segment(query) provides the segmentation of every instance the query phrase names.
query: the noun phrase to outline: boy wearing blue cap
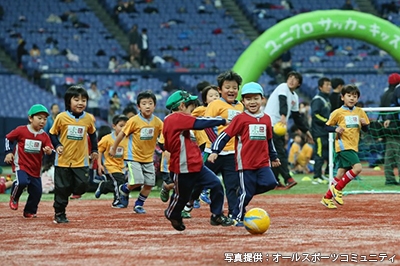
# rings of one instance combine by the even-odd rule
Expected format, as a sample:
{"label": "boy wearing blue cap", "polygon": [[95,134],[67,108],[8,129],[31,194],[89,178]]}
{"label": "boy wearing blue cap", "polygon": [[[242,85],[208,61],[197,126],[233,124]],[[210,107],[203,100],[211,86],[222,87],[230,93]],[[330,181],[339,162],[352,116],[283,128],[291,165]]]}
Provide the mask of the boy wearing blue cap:
{"label": "boy wearing blue cap", "polygon": [[[51,155],[53,148],[50,138],[43,129],[46,124],[47,118],[49,115],[47,108],[40,104],[35,104],[29,109],[28,113],[29,125],[19,126],[6,135],[5,144],[5,157],[4,162],[11,164],[16,175],[16,179],[12,185],[9,205],[12,210],[17,210],[19,198],[26,187],[29,195],[23,213],[23,217],[28,218],[36,218],[37,209],[42,195],[42,184],[40,174],[42,161],[44,154]],[[12,146],[13,142],[17,142],[14,148]]]}
{"label": "boy wearing blue cap", "polygon": [[165,210],[165,217],[170,221],[173,228],[179,231],[183,231],[186,227],[183,223],[181,213],[186,203],[189,201],[191,193],[195,185],[210,188],[211,201],[210,208],[211,213],[210,224],[216,226],[220,225],[225,226],[230,226],[234,224],[233,220],[223,215],[224,191],[221,183],[217,176],[209,169],[204,164],[202,158],[200,149],[191,130],[200,130],[209,127],[223,125],[228,122],[222,118],[206,118],[194,117],[191,114],[197,104],[197,96],[193,96],[186,92],[179,90],[172,94],[167,101],[166,106],[172,113],[165,118],[163,132],[164,140],[164,149],[170,153],[170,176],[174,183],[174,192],[170,199],[169,207]]}
{"label": "boy wearing blue cap", "polygon": [[277,182],[271,169],[269,166],[278,167],[280,164],[272,139],[272,125],[270,117],[262,112],[261,107],[264,93],[263,88],[257,83],[251,82],[244,85],[241,92],[242,100],[246,111],[234,117],[232,121],[225,130],[221,132],[211,147],[212,151],[208,158],[209,162],[214,163],[228,141],[234,136],[236,140],[235,145],[235,157],[236,169],[239,173],[240,186],[238,200],[235,208],[232,214],[232,218],[236,220],[236,226],[243,226],[243,221],[246,206],[249,204],[254,195],[261,194],[273,189],[277,186]]}

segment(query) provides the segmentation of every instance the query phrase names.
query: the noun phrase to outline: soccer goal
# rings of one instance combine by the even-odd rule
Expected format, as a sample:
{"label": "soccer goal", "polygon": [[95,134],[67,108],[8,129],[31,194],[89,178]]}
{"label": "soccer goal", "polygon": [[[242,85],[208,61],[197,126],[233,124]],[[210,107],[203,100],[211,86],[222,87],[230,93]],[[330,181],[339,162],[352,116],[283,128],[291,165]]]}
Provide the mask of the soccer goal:
{"label": "soccer goal", "polygon": [[[363,194],[372,193],[376,194],[387,193],[400,193],[400,186],[386,182],[385,173],[393,172],[395,180],[399,183],[400,153],[400,122],[393,119],[400,117],[400,107],[371,107],[362,109],[367,113],[370,120],[369,132],[361,132],[359,146],[359,150],[358,154],[364,169],[359,176],[347,185],[343,192],[344,195],[349,194]],[[330,132],[329,137],[329,164],[328,162],[330,183],[336,174],[335,163],[335,153],[334,146],[335,134]],[[389,127],[384,128],[384,121],[391,117]]]}

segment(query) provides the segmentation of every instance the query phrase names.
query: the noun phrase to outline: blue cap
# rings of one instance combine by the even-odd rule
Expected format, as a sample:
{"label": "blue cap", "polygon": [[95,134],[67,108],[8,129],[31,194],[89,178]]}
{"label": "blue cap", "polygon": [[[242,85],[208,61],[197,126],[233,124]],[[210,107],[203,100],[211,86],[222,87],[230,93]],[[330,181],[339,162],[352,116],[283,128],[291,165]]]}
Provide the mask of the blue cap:
{"label": "blue cap", "polygon": [[250,82],[245,84],[244,84],[241,91],[241,95],[252,94],[261,94],[262,96],[264,95],[264,91],[261,85],[255,82]]}

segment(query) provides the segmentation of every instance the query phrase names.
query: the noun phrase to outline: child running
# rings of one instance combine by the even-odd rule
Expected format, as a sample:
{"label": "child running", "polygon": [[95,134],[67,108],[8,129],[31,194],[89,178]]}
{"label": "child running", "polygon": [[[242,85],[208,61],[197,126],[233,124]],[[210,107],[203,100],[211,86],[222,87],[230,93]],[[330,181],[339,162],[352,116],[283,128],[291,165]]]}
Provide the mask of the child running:
{"label": "child running", "polygon": [[[219,155],[214,164],[206,160],[208,155],[212,153],[211,149],[211,145],[215,140],[218,134],[222,132],[227,127],[224,125],[220,125],[219,127],[207,128],[205,130],[208,136],[204,157],[205,157],[205,165],[216,174],[221,173],[224,185],[226,197],[228,202],[228,215],[232,214],[233,210],[236,206],[237,200],[237,190],[239,187],[239,178],[238,173],[235,169],[235,140],[231,139],[226,145]],[[219,99],[215,100],[208,104],[205,114],[205,117],[222,117],[230,122],[237,115],[243,112],[243,104],[239,101],[236,100],[242,80],[241,76],[232,71],[228,71],[221,74],[217,77],[218,87],[218,91],[221,96]],[[192,202],[199,197],[203,187],[198,187],[196,186],[192,194],[190,202]]]}
{"label": "child running", "polygon": [[237,204],[232,213],[232,218],[236,220],[236,226],[243,226],[243,219],[246,211],[246,207],[254,196],[258,194],[264,193],[275,188],[278,184],[270,167],[270,163],[274,167],[280,166],[280,161],[277,157],[277,153],[274,147],[272,139],[272,126],[270,117],[261,111],[262,99],[264,94],[263,89],[258,83],[251,82],[244,85],[241,92],[242,97],[242,101],[245,107],[245,112],[234,117],[232,121],[225,130],[221,132],[212,146],[212,154],[209,155],[208,161],[214,163],[217,159],[219,154],[231,138],[235,137],[235,155],[236,169],[239,174],[240,186]]}
{"label": "child running", "polygon": [[110,156],[114,157],[121,142],[124,138],[129,136],[128,147],[128,154],[126,159],[128,167],[128,182],[119,187],[120,197],[120,202],[127,207],[129,203],[129,193],[135,188],[142,187],[133,209],[134,213],[145,214],[146,212],[143,206],[151,191],[155,184],[156,179],[153,158],[154,151],[156,147],[157,140],[161,133],[163,128],[163,123],[158,117],[153,114],[156,106],[156,97],[152,91],[145,91],[138,94],[137,101],[137,105],[139,110],[139,114],[132,117],[128,120],[125,126],[120,132],[116,138],[113,145],[109,151]]}
{"label": "child running", "polygon": [[362,167],[357,153],[360,136],[360,129],[365,132],[368,131],[370,121],[364,110],[355,106],[360,96],[360,91],[356,85],[346,85],[341,92],[341,98],[344,102],[344,105],[332,112],[329,119],[326,123],[326,130],[330,132],[335,132],[337,133],[335,141],[336,161],[338,168],[337,174],[330,187],[330,188],[320,202],[329,209],[336,209],[337,207],[333,202],[332,198],[340,205],[344,204],[342,193],[343,188],[352,180],[361,173]]}
{"label": "child running", "polygon": [[[52,155],[53,147],[49,137],[43,129],[46,124],[46,120],[49,115],[47,108],[40,104],[35,104],[29,109],[28,114],[29,124],[24,126],[19,126],[6,135],[5,144],[5,151],[6,155],[4,161],[9,164],[13,164],[13,169],[16,175],[16,180],[12,183],[9,207],[13,210],[17,210],[20,196],[26,187],[29,195],[23,213],[23,217],[28,218],[36,218],[38,207],[42,194],[41,167],[44,154],[48,155]],[[16,142],[14,150],[12,144]]]}
{"label": "child running", "polygon": [[128,138],[124,138],[120,143],[120,145],[116,149],[115,154],[112,158],[108,152],[111,148],[115,140],[128,120],[128,117],[124,115],[117,115],[113,117],[113,132],[101,138],[98,144],[99,155],[98,164],[98,173],[100,176],[104,174],[106,175],[106,181],[101,181],[98,186],[97,190],[95,192],[95,197],[100,198],[101,194],[106,194],[113,191],[114,197],[112,208],[124,208],[127,207],[120,202],[119,186],[125,183],[125,175],[124,170],[125,166],[124,161],[124,157],[127,152],[128,142]]}
{"label": "child running", "polygon": [[170,165],[169,169],[174,183],[174,191],[170,199],[169,207],[165,210],[165,215],[175,230],[182,231],[186,228],[182,220],[181,212],[188,201],[195,185],[198,184],[201,188],[205,187],[210,188],[211,201],[210,208],[212,214],[210,218],[210,224],[215,226],[220,225],[225,226],[229,226],[234,224],[233,220],[223,215],[223,210],[224,196],[222,184],[216,175],[206,167],[204,166],[200,150],[191,131],[192,129],[199,130],[209,127],[227,124],[226,120],[222,118],[197,118],[191,115],[196,105],[197,96],[193,96],[186,92],[180,90],[175,92],[168,98],[166,107],[173,112],[165,118],[164,123],[163,135],[165,140],[164,147],[170,154]]}
{"label": "child running", "polygon": [[89,98],[87,91],[81,85],[75,85],[68,88],[64,96],[65,105],[66,111],[62,112],[58,114],[50,131],[50,138],[56,150],[54,181],[55,186],[54,193],[54,202],[53,206],[55,211],[54,223],[60,224],[69,222],[66,213],[66,208],[68,204],[69,196],[73,193],[78,195],[82,195],[86,192],[89,185],[89,163],[88,140],[90,140],[91,148],[91,160],[97,160],[98,158],[95,119],[93,115],[84,111],[87,105]]}

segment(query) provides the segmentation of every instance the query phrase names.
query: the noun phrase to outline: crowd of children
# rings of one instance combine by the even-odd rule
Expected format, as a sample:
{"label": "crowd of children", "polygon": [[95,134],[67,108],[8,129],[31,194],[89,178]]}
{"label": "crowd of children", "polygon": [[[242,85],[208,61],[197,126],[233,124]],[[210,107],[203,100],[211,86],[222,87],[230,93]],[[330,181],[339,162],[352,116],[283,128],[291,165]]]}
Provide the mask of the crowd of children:
{"label": "crowd of children", "polygon": [[[239,90],[242,80],[240,75],[231,70],[218,75],[217,85],[209,85],[202,89],[202,105],[194,95],[182,90],[176,91],[169,96],[165,107],[171,112],[163,121],[153,114],[157,103],[156,96],[150,91],[144,91],[138,94],[136,103],[139,111],[126,110],[126,114],[113,116],[112,126],[97,132],[93,115],[85,111],[89,98],[88,92],[80,85],[71,86],[64,95],[65,111],[56,115],[48,134],[44,130],[49,113],[44,105],[34,104],[28,111],[29,124],[15,129],[6,136],[6,153],[5,162],[13,165],[17,179],[12,183],[9,207],[17,211],[20,197],[26,187],[29,195],[22,214],[26,218],[36,218],[42,191],[42,185],[40,177],[43,156],[55,154],[54,165],[54,222],[60,224],[69,222],[66,212],[70,195],[81,195],[88,191],[90,168],[90,161],[96,165],[97,176],[101,177],[94,194],[97,199],[103,194],[113,193],[112,208],[126,208],[129,203],[129,193],[136,188],[141,189],[132,210],[138,214],[146,214],[144,204],[156,182],[156,174],[152,156],[157,145],[162,151],[160,170],[163,181],[160,197],[163,202],[170,202],[164,213],[174,229],[181,231],[186,229],[182,218],[190,218],[190,212],[198,203],[199,198],[210,206],[210,225],[242,226],[246,207],[254,196],[282,186],[290,188],[297,184],[288,170],[298,173],[310,173],[309,162],[312,156],[313,140],[307,126],[301,124],[299,116],[298,98],[294,91],[301,85],[302,77],[298,72],[289,72],[286,83],[282,83],[274,92],[276,102],[265,104],[264,90],[260,84],[253,82],[247,83]],[[369,119],[363,110],[355,106],[360,95],[357,86],[347,85],[340,94],[345,105],[332,113],[325,126],[326,130],[337,133],[336,146],[339,171],[321,203],[329,209],[337,208],[333,201],[343,205],[342,189],[362,171],[357,154],[358,135],[360,130],[368,130]],[[296,132],[288,148],[289,157],[285,156],[285,137],[277,136],[273,131],[273,126],[278,122],[286,124],[289,116],[293,118],[301,131]],[[224,197],[228,203],[227,215],[224,214]],[[280,173],[284,179],[284,186],[278,179]]]}

